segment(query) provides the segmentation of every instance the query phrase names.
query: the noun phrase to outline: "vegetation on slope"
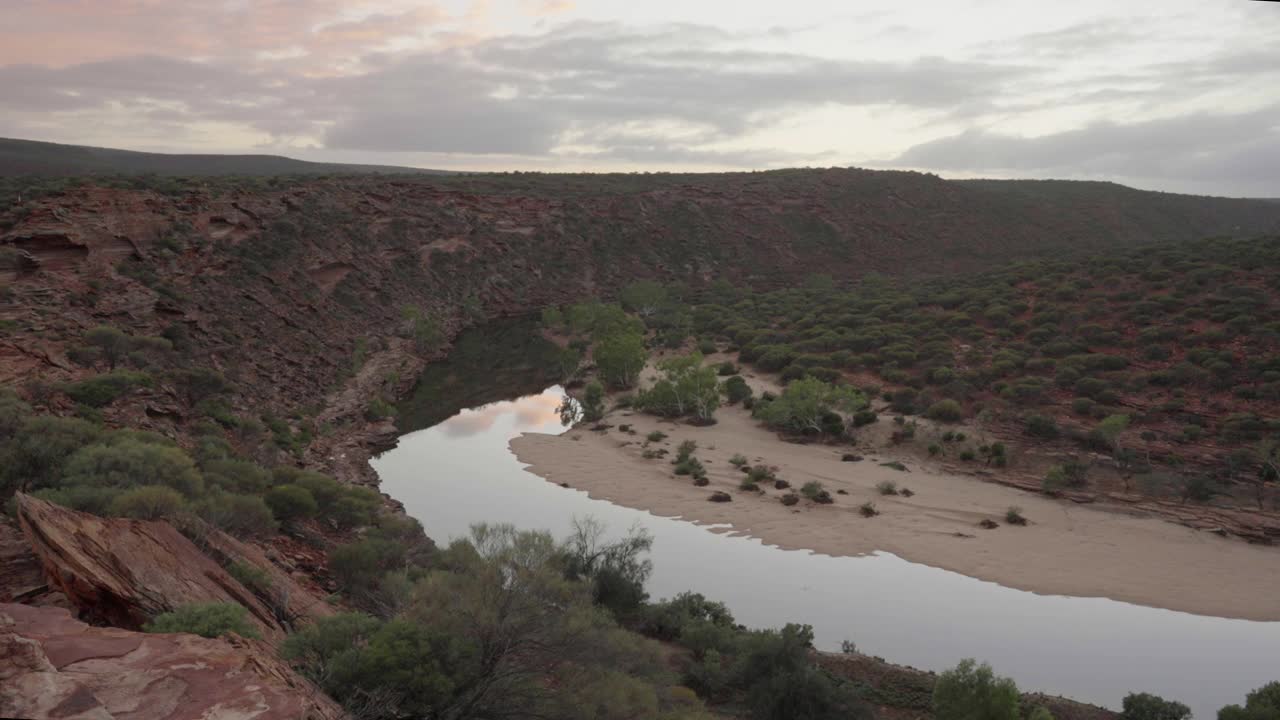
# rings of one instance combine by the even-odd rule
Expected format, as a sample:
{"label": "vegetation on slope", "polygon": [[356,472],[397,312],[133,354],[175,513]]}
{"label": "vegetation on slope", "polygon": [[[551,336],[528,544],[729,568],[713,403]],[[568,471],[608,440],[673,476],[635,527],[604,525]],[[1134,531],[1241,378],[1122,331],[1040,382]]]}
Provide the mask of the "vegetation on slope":
{"label": "vegetation on slope", "polygon": [[[1089,457],[1101,453],[1125,490],[1203,500],[1222,496],[1263,509],[1273,507],[1280,432],[1280,326],[1276,296],[1280,289],[1280,243],[1265,239],[1200,241],[1088,259],[1023,264],[974,276],[914,282],[871,276],[842,289],[823,276],[800,288],[758,293],[719,282],[689,301],[667,299],[645,318],[658,343],[679,348],[695,335],[701,344],[738,351],[740,360],[790,383],[783,397],[755,405],[755,415],[781,430],[839,436],[876,417],[859,412],[866,403],[856,397],[837,399],[835,387],[856,387],[897,415],[922,415],[944,424],[976,419],[1016,441],[1048,444],[1079,457],[1048,473],[1046,489],[1090,484]],[[637,405],[661,414],[687,414],[672,382],[637,395]],[[966,447],[961,437],[958,453],[1006,463],[1005,446]],[[833,410],[843,411],[823,427],[823,415]]]}

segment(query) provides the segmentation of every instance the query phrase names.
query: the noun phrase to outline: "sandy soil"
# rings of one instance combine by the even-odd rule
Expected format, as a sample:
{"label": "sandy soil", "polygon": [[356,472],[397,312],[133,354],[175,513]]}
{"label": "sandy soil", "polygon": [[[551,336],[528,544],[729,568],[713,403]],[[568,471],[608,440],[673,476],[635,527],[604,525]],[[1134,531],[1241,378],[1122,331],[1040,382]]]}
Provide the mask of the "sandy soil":
{"label": "sandy soil", "polygon": [[[850,448],[788,443],[760,426],[741,408],[728,407],[718,410],[716,426],[694,427],[628,411],[614,411],[605,422],[631,425],[636,434],[578,428],[559,436],[528,434],[513,439],[510,446],[531,473],[625,506],[702,523],[729,523],[735,530],[787,549],[807,549],[830,555],[859,555],[884,550],[908,560],[1039,593],[1106,598],[1206,615],[1271,621],[1280,620],[1280,549],[1251,545],[1158,520],[1105,511],[1021,491],[905,460],[906,473],[880,464],[897,458],[883,451],[856,450],[866,457],[860,462],[843,462],[840,456]],[[735,453],[778,468],[777,475],[796,488],[811,480],[820,480],[835,498],[835,504],[783,506],[777,499],[787,491],[770,487],[760,494],[737,489],[743,474],[727,462]],[[688,477],[673,475],[669,458],[643,459],[644,436],[656,429],[670,436],[648,447],[674,449],[683,439],[698,442],[697,456],[708,469],[711,486],[695,488]],[[917,493],[911,497],[880,495],[875,486],[888,479]],[[1006,525],[1003,515],[1010,506],[1021,507],[1028,526]],[[866,501],[874,502],[881,515],[864,519],[857,509]],[[732,503],[711,503],[706,499],[716,489],[731,493]],[[981,529],[977,523],[988,518],[1001,524],[997,529]],[[751,378],[757,387],[773,384],[762,378]]]}

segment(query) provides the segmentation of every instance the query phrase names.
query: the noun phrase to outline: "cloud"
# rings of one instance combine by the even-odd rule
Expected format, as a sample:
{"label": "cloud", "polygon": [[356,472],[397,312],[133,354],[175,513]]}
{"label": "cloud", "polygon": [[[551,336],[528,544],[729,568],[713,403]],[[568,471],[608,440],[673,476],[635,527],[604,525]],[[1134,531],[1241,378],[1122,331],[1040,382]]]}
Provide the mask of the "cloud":
{"label": "cloud", "polygon": [[977,129],[916,145],[894,159],[890,165],[977,174],[996,174],[1143,179],[1164,179],[1190,191],[1217,188],[1238,194],[1280,196],[1280,104],[1254,111],[1234,114],[1198,113],[1124,124],[1098,122],[1079,129],[1033,137],[1019,136]]}
{"label": "cloud", "polygon": [[[641,122],[694,130],[701,143],[736,141],[786,115],[825,105],[895,105],[938,109],[998,92],[1003,83],[1025,71],[1018,67],[927,58],[904,62],[834,60],[800,54],[711,47],[732,37],[714,28],[687,25],[639,30],[612,23],[575,23],[540,35],[497,38],[467,47],[407,57],[386,68],[339,81],[337,93],[350,105],[324,137],[332,148],[445,152],[544,153],[564,143],[603,147],[599,155],[620,158],[732,160],[734,155],[657,137],[644,144],[615,144],[620,127]],[[737,160],[764,157],[760,150],[737,155]]]}
{"label": "cloud", "polygon": [[[6,106],[35,114],[125,107],[143,116],[159,109],[197,121],[236,122],[277,139],[316,137],[329,149],[474,154],[545,155],[563,147],[566,156],[756,166],[787,161],[787,154],[768,148],[723,149],[792,114],[827,105],[882,105],[940,109],[999,93],[1003,83],[1025,72],[1016,66],[922,58],[903,62],[857,61],[733,47],[734,35],[707,26],[681,25],[638,29],[614,23],[571,23],[540,34],[500,37],[432,51],[364,56],[362,71],[308,77],[281,67],[248,67],[229,61],[196,61],[157,56],[119,58],[55,68],[29,65],[0,68],[0,88]],[[307,42],[349,44],[388,36],[397,17],[374,15],[355,22],[328,25],[309,34]],[[635,125],[677,128],[676,136],[653,135],[642,140],[618,141]]]}

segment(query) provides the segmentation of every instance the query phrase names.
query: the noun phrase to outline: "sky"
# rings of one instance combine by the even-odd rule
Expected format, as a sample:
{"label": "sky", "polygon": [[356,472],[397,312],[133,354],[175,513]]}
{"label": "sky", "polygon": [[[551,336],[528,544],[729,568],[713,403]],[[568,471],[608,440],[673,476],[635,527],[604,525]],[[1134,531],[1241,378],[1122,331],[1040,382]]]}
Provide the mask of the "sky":
{"label": "sky", "polygon": [[1280,198],[1280,3],[1243,0],[1074,0],[1064,3],[1000,0],[831,1],[671,0],[11,0],[0,25],[0,136],[161,152],[266,152],[313,160],[479,170],[610,171],[703,171],[842,166],[920,170],[948,177],[1017,177],[1109,180],[1158,191]]}

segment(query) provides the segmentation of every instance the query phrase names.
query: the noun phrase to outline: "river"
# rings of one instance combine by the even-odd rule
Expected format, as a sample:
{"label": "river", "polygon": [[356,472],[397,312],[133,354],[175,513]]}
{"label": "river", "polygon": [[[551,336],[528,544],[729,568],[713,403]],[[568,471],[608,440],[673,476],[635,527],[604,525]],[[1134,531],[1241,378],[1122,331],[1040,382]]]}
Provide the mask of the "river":
{"label": "river", "polygon": [[[479,340],[424,382],[408,416],[430,427],[406,432],[396,447],[373,460],[383,491],[402,502],[440,544],[465,535],[473,522],[506,522],[567,536],[573,517],[592,515],[620,535],[635,524],[647,528],[655,538],[651,556],[655,568],[646,588],[655,600],[690,589],[726,603],[740,622],[752,627],[778,627],[790,621],[812,624],[819,649],[838,650],[843,640],[852,640],[860,651],[900,664],[941,671],[970,656],[991,663],[997,672],[1014,678],[1023,691],[1038,690],[1119,709],[1121,698],[1130,691],[1150,692],[1189,704],[1198,719],[1212,718],[1223,704],[1242,703],[1245,693],[1280,676],[1280,625],[1194,615],[1096,598],[1048,596],[1008,588],[883,554],[852,558],[782,550],[722,528],[700,526],[588,498],[584,492],[555,485],[528,473],[508,448],[509,440],[522,432],[563,433],[556,409],[565,393],[559,386],[461,410],[443,420],[457,405],[486,395],[453,384],[474,382],[475,372],[490,375],[502,358],[490,337]],[[502,377],[509,386],[538,386],[547,376],[535,367],[515,364]]]}

